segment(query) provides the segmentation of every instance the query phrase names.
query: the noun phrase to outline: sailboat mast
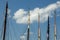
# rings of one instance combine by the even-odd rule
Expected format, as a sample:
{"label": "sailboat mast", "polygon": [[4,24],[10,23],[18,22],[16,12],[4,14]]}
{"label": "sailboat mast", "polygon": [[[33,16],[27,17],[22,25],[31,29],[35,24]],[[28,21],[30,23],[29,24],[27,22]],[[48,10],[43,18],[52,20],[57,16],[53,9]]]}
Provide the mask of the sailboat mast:
{"label": "sailboat mast", "polygon": [[6,30],[7,18],[8,6],[8,2],[6,2],[6,12],[4,22],[4,29],[3,40],[5,40]]}
{"label": "sailboat mast", "polygon": [[30,28],[30,14],[28,12],[28,27],[27,36],[27,40],[29,40]]}
{"label": "sailboat mast", "polygon": [[48,22],[47,33],[47,40],[49,40],[50,28],[49,17],[48,15]]}
{"label": "sailboat mast", "polygon": [[38,13],[38,40],[41,40],[40,35],[40,15]]}
{"label": "sailboat mast", "polygon": [[54,12],[54,40],[56,40],[56,35],[57,37],[56,32],[56,9]]}
{"label": "sailboat mast", "polygon": [[28,25],[27,37],[27,40],[29,40],[29,32],[30,30]]}

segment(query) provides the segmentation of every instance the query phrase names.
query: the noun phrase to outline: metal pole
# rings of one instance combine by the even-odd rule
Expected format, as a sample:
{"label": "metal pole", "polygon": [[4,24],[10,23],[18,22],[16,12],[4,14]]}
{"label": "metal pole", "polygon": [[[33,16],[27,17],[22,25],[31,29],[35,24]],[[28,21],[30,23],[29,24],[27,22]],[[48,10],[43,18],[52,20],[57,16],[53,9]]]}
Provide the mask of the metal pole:
{"label": "metal pole", "polygon": [[30,30],[30,15],[28,11],[28,27],[27,36],[27,40],[29,40]]}
{"label": "metal pole", "polygon": [[40,35],[41,37],[40,32],[40,15],[38,13],[38,40],[41,40],[41,38]]}
{"label": "metal pole", "polygon": [[54,40],[56,40],[56,9],[54,12]]}
{"label": "metal pole", "polygon": [[4,23],[4,29],[3,40],[5,40],[6,30],[7,18],[8,6],[8,2],[6,2],[6,11]]}
{"label": "metal pole", "polygon": [[47,34],[47,40],[49,40],[49,36],[50,32],[49,34],[50,30],[50,26],[49,21],[49,15],[48,17],[48,23]]}

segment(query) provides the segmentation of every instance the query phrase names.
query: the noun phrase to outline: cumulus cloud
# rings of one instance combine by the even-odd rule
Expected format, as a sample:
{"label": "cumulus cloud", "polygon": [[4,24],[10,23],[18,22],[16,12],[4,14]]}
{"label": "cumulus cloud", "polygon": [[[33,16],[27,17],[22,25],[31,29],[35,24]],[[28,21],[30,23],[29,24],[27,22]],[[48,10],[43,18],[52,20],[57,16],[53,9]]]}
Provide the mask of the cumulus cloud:
{"label": "cumulus cloud", "polygon": [[[32,32],[28,33],[31,35],[34,33]],[[26,35],[27,35],[27,31],[26,33],[23,34]]]}
{"label": "cumulus cloud", "polygon": [[21,40],[25,40],[25,36],[23,35],[24,36],[20,36],[20,38]]}
{"label": "cumulus cloud", "polygon": [[13,17],[16,21],[16,23],[26,23],[27,21],[27,14],[28,12],[23,9],[18,9],[20,10],[16,11]]}
{"label": "cumulus cloud", "polygon": [[60,14],[58,15],[56,16],[60,16]]}
{"label": "cumulus cloud", "polygon": [[40,22],[43,23],[46,21],[47,21],[48,14],[50,17],[53,17],[52,13],[53,15],[54,13],[54,12],[57,8],[57,11],[59,7],[60,9],[60,1],[57,1],[57,2],[49,5],[43,8],[33,8],[35,9],[28,11],[23,10],[25,9],[20,9],[15,12],[13,18],[14,19],[17,21],[15,22],[19,24],[23,23],[21,24],[26,24],[28,21],[28,13],[30,13],[30,23],[32,23],[38,20],[38,13],[40,16]]}
{"label": "cumulus cloud", "polygon": [[[20,36],[20,39],[23,40],[28,40],[26,39],[27,37],[27,32],[25,32],[24,35]],[[32,33],[34,32],[30,32],[30,35],[34,34]]]}
{"label": "cumulus cloud", "polygon": [[8,11],[8,16],[10,19],[11,15],[10,14],[11,10],[9,8]]}

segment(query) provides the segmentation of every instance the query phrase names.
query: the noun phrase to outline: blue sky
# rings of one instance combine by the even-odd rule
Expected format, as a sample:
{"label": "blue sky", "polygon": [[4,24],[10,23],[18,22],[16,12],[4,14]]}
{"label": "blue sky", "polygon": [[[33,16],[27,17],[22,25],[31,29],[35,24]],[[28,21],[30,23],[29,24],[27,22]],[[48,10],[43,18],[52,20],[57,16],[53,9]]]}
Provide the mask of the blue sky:
{"label": "blue sky", "polygon": [[[7,24],[6,40],[20,40],[20,38],[21,36],[25,36],[25,40],[26,40],[26,31],[27,31],[27,24],[26,24],[27,22],[25,23],[22,20],[23,17],[22,18],[17,18],[17,19],[15,19],[13,17],[17,16],[15,14],[18,14],[18,12],[17,11],[19,11],[19,9],[21,10],[21,9],[23,9],[23,14],[24,12],[29,11],[31,10],[34,13],[35,11],[34,10],[40,10],[40,9],[43,9],[43,14],[46,15],[44,12],[45,11],[45,8],[48,8],[48,7],[51,4],[52,5],[52,4],[55,4],[58,1],[60,2],[60,0],[8,0],[8,6],[9,6],[10,14],[9,14],[12,17],[8,18],[8,23]],[[30,24],[30,32],[32,33],[30,34],[30,40],[37,40],[37,37],[38,37],[38,23],[36,19],[34,19],[36,17],[32,18],[31,22],[32,21],[32,23]],[[0,0],[0,17],[1,19],[0,19],[0,40],[2,40],[2,34],[3,32],[2,32],[3,31],[3,21],[4,21],[4,15],[5,13],[4,12],[5,12],[5,4],[6,4],[6,0]],[[45,19],[42,19],[43,17],[41,18],[42,19],[42,22],[40,22],[40,29],[41,29],[41,40],[46,40],[47,38],[46,38],[46,34],[48,34],[46,32],[47,31],[47,19],[45,20]],[[54,17],[53,17],[53,13],[51,13],[49,15],[52,15],[52,17],[50,17],[50,40],[54,40]],[[59,40],[59,37],[60,37],[60,32],[59,31],[60,30],[60,27],[59,27],[60,26],[60,15],[59,15],[60,14],[60,7],[59,8],[57,8],[57,12],[56,12],[58,16],[56,17],[57,19],[56,19],[56,24],[57,24],[57,40]],[[26,16],[24,15],[24,17],[27,17],[27,13]],[[19,20],[18,22],[15,21]],[[22,15],[19,15],[19,17]],[[21,23],[20,20],[22,21]],[[21,13],[20,11],[19,13]],[[36,8],[38,8],[36,9]],[[54,11],[52,10],[52,11]],[[46,12],[47,13],[47,12]],[[32,14],[33,15],[33,14]],[[35,15],[35,14],[34,14]],[[46,17],[45,17],[46,18]],[[20,19],[20,20],[19,19]],[[34,20],[33,19],[34,19]],[[19,22],[19,23],[18,22]],[[22,22],[23,22],[23,23]]]}

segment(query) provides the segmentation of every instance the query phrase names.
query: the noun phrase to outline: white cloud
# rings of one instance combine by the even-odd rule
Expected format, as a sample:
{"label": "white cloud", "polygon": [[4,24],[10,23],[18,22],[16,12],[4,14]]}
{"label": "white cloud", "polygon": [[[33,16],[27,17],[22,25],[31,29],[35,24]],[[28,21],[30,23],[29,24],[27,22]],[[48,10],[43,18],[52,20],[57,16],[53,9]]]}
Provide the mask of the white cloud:
{"label": "white cloud", "polygon": [[[32,32],[28,33],[31,35],[34,33]],[[27,32],[25,32],[24,35],[27,35]]]}
{"label": "white cloud", "polygon": [[60,16],[60,14],[58,15],[56,16]]}
{"label": "white cloud", "polygon": [[8,11],[8,16],[10,19],[11,15],[10,14],[11,10],[9,8]]}
{"label": "white cloud", "polygon": [[[20,39],[23,40],[27,40],[27,32],[25,32],[24,35],[20,36]],[[32,33],[34,32],[30,32],[30,35],[34,34]]]}
{"label": "white cloud", "polygon": [[23,35],[24,36],[20,36],[20,38],[21,40],[25,40],[25,36]]}
{"label": "white cloud", "polygon": [[[30,20],[32,24],[33,22],[38,20],[38,12],[40,16],[40,22],[42,23],[46,21],[47,21],[48,14],[51,18],[52,17],[54,16],[52,15],[56,9],[58,9],[60,6],[60,1],[57,1],[57,2],[49,5],[43,8],[34,8],[34,9],[29,11],[30,15]],[[20,23],[25,24],[26,24],[28,20],[28,11],[25,11],[24,9],[21,9],[17,10],[14,14],[13,19],[17,20],[16,21],[16,23],[22,24]]]}
{"label": "white cloud", "polygon": [[27,11],[26,11],[23,9],[18,9],[20,10],[16,11],[13,17],[15,20],[16,18],[16,23],[26,23],[27,21],[27,16],[24,15],[27,15]]}

